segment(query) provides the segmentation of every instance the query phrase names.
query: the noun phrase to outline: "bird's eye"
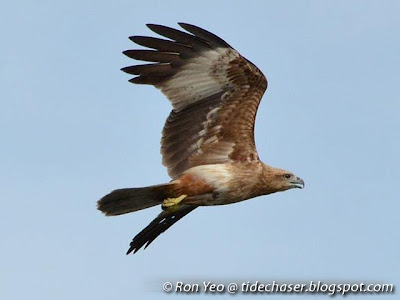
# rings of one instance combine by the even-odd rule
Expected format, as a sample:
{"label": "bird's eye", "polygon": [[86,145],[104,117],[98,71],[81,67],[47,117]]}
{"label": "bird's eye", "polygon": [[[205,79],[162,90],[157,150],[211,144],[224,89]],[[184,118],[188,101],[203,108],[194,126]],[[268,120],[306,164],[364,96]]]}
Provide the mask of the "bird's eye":
{"label": "bird's eye", "polygon": [[289,173],[285,174],[284,173],[284,177],[287,179],[289,179],[291,176],[291,174],[287,174]]}

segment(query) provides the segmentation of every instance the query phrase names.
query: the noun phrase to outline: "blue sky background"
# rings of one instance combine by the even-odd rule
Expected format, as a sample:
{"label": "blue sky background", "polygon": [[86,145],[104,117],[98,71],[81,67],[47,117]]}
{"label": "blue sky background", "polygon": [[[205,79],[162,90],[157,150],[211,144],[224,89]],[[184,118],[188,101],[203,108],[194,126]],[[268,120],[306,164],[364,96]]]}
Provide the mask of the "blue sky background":
{"label": "blue sky background", "polygon": [[[13,1],[3,5],[0,14],[1,45],[0,50],[0,139],[0,194],[2,207],[0,211],[0,299],[133,299],[145,295],[153,299],[167,297],[160,288],[164,281],[273,281],[387,282],[400,286],[399,202],[400,134],[399,110],[400,58],[400,1],[78,1]],[[161,93],[152,87],[132,85],[120,68],[133,63],[120,52],[136,47],[129,41],[128,36],[151,34],[144,23],[159,23],[174,27],[178,21],[193,23],[218,34],[260,68],[269,79],[269,87],[259,109],[256,126],[256,142],[260,157],[268,164],[293,171],[306,181],[306,188],[262,197],[230,206],[201,208],[179,222],[146,249],[133,256],[124,256],[130,240],[159,213],[159,207],[115,218],[105,218],[96,208],[96,200],[115,188],[152,185],[170,180],[158,154],[161,130],[171,106]],[[325,295],[312,295],[313,299],[327,299]],[[373,299],[387,299],[384,294]]]}

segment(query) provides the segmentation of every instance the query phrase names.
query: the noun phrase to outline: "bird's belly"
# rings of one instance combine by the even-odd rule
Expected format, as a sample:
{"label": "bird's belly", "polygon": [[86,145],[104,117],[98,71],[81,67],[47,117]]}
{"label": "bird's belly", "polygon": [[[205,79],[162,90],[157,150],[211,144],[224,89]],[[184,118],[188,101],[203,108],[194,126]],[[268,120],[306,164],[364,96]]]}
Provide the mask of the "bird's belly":
{"label": "bird's belly", "polygon": [[198,166],[190,169],[184,173],[180,182],[193,191],[195,187],[201,187],[201,189],[196,189],[196,193],[189,193],[184,202],[188,204],[203,206],[224,205],[239,202],[251,198],[250,191],[252,187],[246,185],[246,180],[242,180],[238,181],[237,172],[236,168],[230,164],[217,164],[213,165],[208,165]]}
{"label": "bird's belly", "polygon": [[183,202],[187,204],[202,206],[211,206],[224,205],[231,204],[243,201],[249,199],[249,197],[244,197],[241,195],[235,196],[237,195],[233,195],[230,193],[227,194],[215,192],[214,193],[210,193],[196,196],[187,197]]}

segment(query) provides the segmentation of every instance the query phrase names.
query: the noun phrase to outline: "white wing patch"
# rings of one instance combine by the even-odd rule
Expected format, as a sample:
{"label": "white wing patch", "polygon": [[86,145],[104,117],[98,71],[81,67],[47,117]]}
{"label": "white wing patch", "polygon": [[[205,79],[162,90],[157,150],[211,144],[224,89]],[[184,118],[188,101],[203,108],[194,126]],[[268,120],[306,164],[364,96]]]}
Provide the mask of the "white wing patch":
{"label": "white wing patch", "polygon": [[202,55],[191,59],[183,66],[183,69],[161,84],[159,87],[162,91],[170,100],[175,111],[178,111],[193,103],[226,90],[228,86],[227,68],[229,67],[229,61],[239,57],[239,53],[232,49],[222,48],[218,48],[203,52]]}

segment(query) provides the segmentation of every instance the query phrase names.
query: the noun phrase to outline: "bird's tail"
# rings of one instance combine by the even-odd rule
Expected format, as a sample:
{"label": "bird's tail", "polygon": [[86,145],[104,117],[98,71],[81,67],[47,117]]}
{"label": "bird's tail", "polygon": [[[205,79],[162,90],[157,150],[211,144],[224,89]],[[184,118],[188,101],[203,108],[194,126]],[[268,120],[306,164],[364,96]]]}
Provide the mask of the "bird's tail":
{"label": "bird's tail", "polygon": [[128,213],[140,210],[161,204],[164,199],[168,198],[171,191],[172,183],[163,184],[140,188],[127,188],[115,190],[110,193],[99,200],[97,207],[101,211],[107,216],[114,216]]}

